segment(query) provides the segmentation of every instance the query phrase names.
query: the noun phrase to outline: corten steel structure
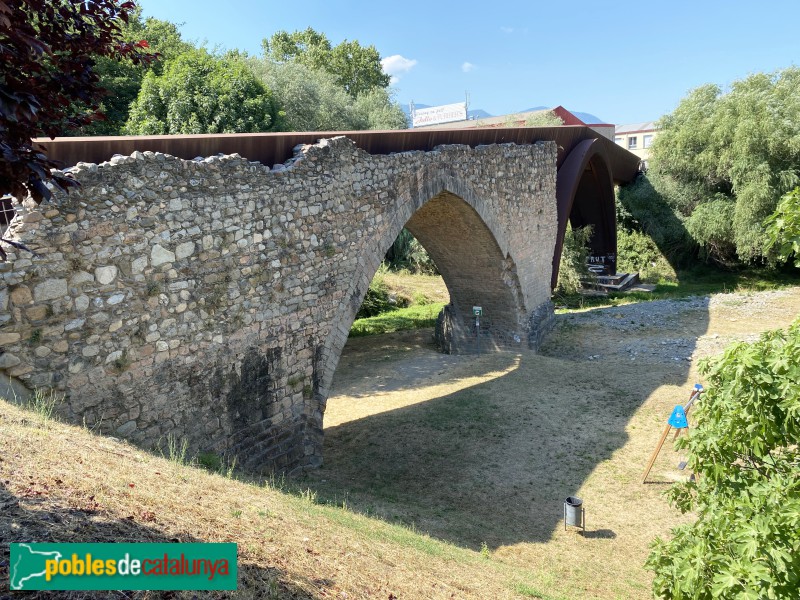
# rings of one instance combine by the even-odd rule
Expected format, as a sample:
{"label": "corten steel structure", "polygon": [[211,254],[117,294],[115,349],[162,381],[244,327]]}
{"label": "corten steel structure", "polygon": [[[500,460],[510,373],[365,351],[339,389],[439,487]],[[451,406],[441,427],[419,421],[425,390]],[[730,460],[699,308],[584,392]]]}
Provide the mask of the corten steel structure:
{"label": "corten steel structure", "polygon": [[40,139],[36,141],[45,146],[49,157],[69,166],[82,162],[101,163],[116,154],[129,155],[136,150],[160,152],[186,159],[216,155],[237,153],[247,159],[269,165],[282,163],[292,157],[294,148],[300,144],[312,144],[323,138],[345,136],[369,154],[386,154],[417,150],[429,151],[440,145],[459,144],[471,146],[512,143],[529,144],[545,140],[555,141],[558,147],[557,162],[557,193],[558,233],[553,255],[552,288],[556,286],[566,226],[569,221],[573,227],[593,226],[590,248],[593,261],[601,263],[610,274],[616,272],[616,216],[613,185],[633,181],[639,170],[640,158],[584,125],[551,127],[466,129],[422,129],[378,131],[317,132],[177,135]]}

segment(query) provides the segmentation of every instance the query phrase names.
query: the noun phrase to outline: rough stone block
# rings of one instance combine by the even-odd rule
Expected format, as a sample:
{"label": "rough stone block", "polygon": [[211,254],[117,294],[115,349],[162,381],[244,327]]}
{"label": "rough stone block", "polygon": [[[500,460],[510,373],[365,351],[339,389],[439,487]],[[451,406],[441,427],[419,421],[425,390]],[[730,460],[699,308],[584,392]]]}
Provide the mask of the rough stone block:
{"label": "rough stone block", "polygon": [[43,302],[49,300],[56,300],[62,298],[68,294],[67,281],[66,279],[47,279],[33,288],[33,297],[38,302]]}
{"label": "rough stone block", "polygon": [[164,264],[175,262],[175,253],[166,249],[159,244],[154,244],[151,250],[150,261],[153,267],[160,266]]}
{"label": "rough stone block", "polygon": [[118,268],[112,265],[108,266],[97,267],[94,272],[95,278],[99,284],[103,285],[107,285],[112,283],[116,279],[118,272]]}

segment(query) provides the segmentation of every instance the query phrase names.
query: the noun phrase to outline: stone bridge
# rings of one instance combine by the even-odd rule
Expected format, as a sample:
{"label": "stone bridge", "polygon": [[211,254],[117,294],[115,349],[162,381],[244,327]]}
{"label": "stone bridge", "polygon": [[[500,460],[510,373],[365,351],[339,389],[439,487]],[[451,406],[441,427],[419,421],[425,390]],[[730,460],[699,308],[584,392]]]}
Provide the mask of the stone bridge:
{"label": "stone bridge", "polygon": [[[11,249],[9,262],[0,264],[0,383],[22,395],[36,388],[50,388],[66,396],[58,409],[62,417],[147,446],[163,446],[170,437],[188,439],[190,450],[235,455],[247,469],[281,469],[321,465],[323,415],[332,378],[355,315],[386,251],[404,226],[424,245],[441,271],[452,300],[440,316],[438,331],[446,352],[474,352],[478,334],[481,349],[536,349],[553,322],[550,294],[567,220],[596,225],[595,252],[613,261],[616,249],[613,183],[634,177],[638,159],[585,128],[542,128],[517,131],[349,134],[314,141],[324,134],[56,140],[48,147],[52,156],[65,158],[82,187],[39,207],[27,200],[10,226],[9,234],[35,249],[37,256]],[[472,306],[484,308],[479,332],[475,330]],[[100,163],[76,162],[70,151]]]}

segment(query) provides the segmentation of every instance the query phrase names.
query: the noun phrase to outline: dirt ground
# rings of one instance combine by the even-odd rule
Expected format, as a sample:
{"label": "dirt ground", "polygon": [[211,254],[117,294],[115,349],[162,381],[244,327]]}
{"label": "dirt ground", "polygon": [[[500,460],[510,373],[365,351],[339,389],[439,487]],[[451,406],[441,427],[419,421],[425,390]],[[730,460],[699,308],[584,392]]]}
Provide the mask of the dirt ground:
{"label": "dirt ground", "polygon": [[[322,497],[346,503],[351,509],[392,522],[400,522],[456,545],[488,551],[492,559],[525,568],[537,583],[535,592],[547,598],[650,598],[650,574],[642,568],[650,541],[689,519],[669,507],[662,494],[670,483],[690,475],[676,467],[681,458],[670,446],[664,448],[646,484],[641,483],[642,472],[674,405],[685,402],[695,381],[703,383],[696,372],[699,358],[717,353],[734,340],[754,340],[762,331],[788,325],[800,312],[800,287],[777,291],[723,294],[680,300],[665,300],[557,315],[557,326],[539,353],[499,353],[476,356],[447,356],[434,351],[430,329],[350,340],[339,365],[325,415],[325,466],[305,481]],[[570,495],[582,497],[586,513],[586,534],[563,527],[563,501]]]}

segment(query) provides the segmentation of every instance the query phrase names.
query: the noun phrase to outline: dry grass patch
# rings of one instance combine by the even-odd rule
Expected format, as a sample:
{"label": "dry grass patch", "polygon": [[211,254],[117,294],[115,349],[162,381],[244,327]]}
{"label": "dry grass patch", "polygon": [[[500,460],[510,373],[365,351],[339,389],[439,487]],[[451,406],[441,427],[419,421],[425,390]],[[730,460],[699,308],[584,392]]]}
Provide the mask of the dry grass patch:
{"label": "dry grass patch", "polygon": [[[685,402],[696,378],[696,357],[721,350],[728,342],[790,323],[800,309],[800,289],[773,293],[718,296],[711,302],[681,302],[622,309],[599,309],[584,322],[563,317],[540,355],[503,353],[473,357],[445,357],[431,351],[429,330],[351,341],[342,358],[326,413],[325,466],[304,480],[324,499],[346,504],[353,510],[428,532],[433,537],[491,557],[511,568],[525,570],[536,583],[519,583],[516,593],[555,598],[650,598],[650,574],[642,568],[651,540],[686,519],[668,506],[662,495],[672,481],[690,475],[676,468],[682,457],[666,445],[646,485],[641,484],[642,472],[674,405]],[[587,514],[587,533],[584,537],[562,528],[563,499],[570,494],[584,498]]]}
{"label": "dry grass patch", "polygon": [[[287,492],[281,479],[228,478],[150,454],[120,441],[97,436],[82,428],[43,419],[36,413],[0,400],[0,537],[5,543],[0,551],[0,586],[8,586],[8,542],[238,542],[239,555],[239,588],[238,592],[176,593],[169,597],[316,598],[515,598],[514,585],[532,583],[526,573],[485,559],[481,554],[339,507],[321,504],[312,490]],[[67,597],[161,597],[163,593],[73,593]]]}
{"label": "dry grass patch", "polygon": [[[471,357],[443,356],[431,351],[428,331],[354,340],[342,359],[326,415],[326,466],[300,480],[225,478],[44,417],[43,413],[0,402],[0,538],[4,541],[101,542],[106,541],[180,541],[237,542],[239,546],[239,591],[234,594],[211,592],[197,596],[260,598],[561,598],[650,598],[650,576],[642,567],[650,541],[682,520],[661,497],[670,481],[689,474],[676,469],[680,456],[666,448],[646,485],[640,484],[641,473],[674,404],[684,401],[697,377],[693,361],[673,360],[662,350],[665,338],[690,339],[695,350],[715,351],[731,340],[788,324],[800,310],[800,289],[776,294],[727,297],[685,312],[672,305],[661,327],[650,312],[619,320],[614,308],[584,322],[564,318],[539,355],[503,353]],[[587,511],[587,534],[562,530],[562,505],[568,494],[583,497]],[[0,545],[0,587],[8,582],[8,545]],[[118,597],[156,597],[160,594],[112,594]]]}
{"label": "dry grass patch", "polygon": [[413,302],[416,297],[424,296],[431,303],[447,304],[450,300],[448,291],[441,276],[435,275],[413,274],[406,271],[392,272],[387,270],[382,276],[388,287],[392,292],[404,297]]}

